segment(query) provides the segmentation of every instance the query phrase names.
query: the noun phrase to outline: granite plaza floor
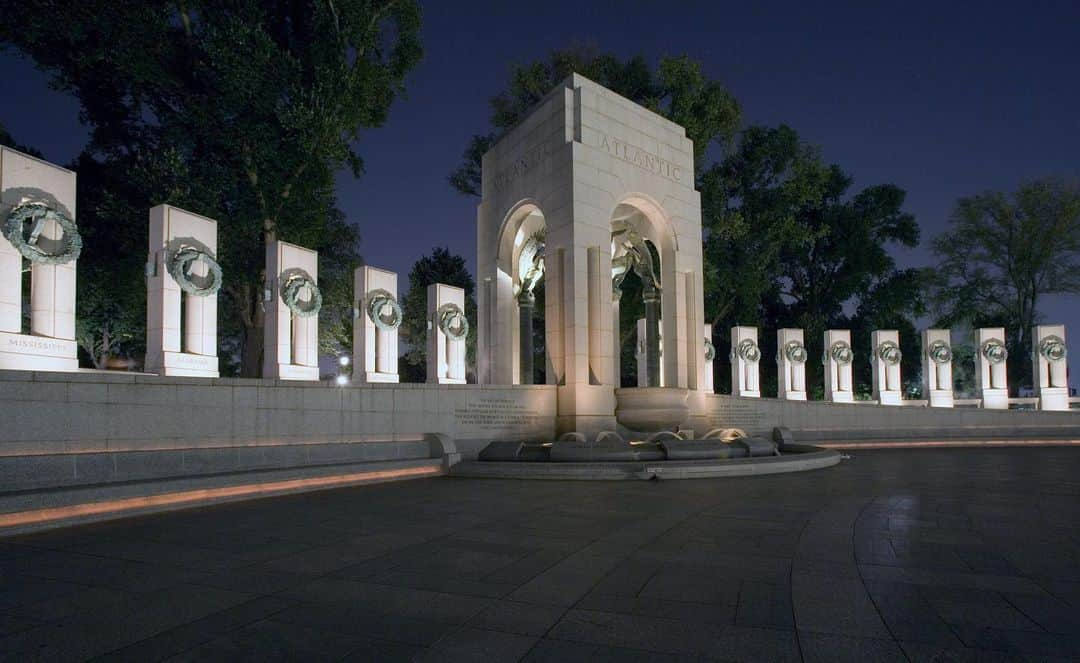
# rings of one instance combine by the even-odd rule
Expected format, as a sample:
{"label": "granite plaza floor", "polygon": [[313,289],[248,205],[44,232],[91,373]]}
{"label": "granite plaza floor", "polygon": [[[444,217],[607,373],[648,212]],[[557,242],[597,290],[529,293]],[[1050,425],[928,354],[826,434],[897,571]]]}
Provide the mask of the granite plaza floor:
{"label": "granite plaza floor", "polygon": [[604,661],[609,660],[869,661],[1065,660],[1080,656],[1080,448],[859,451],[835,468],[794,475],[702,481],[593,483],[431,479],[268,499],[0,539],[0,660],[356,660]]}

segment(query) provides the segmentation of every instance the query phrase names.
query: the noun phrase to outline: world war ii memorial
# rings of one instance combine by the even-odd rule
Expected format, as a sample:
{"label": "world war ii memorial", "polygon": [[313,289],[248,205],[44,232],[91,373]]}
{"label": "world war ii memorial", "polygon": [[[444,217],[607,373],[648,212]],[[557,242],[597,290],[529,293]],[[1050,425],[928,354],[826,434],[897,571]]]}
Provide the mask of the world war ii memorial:
{"label": "world war ii memorial", "polygon": [[[164,203],[145,208],[145,360],[137,371],[80,366],[77,274],[88,251],[76,207],[80,173],[10,147],[0,147],[0,555],[0,660],[407,660],[984,660],[1069,660],[1080,655],[1080,543],[1077,539],[1080,402],[1069,385],[1067,329],[1048,317],[1027,331],[1025,352],[1007,352],[1007,327],[920,330],[872,329],[869,344],[856,344],[851,328],[826,329],[813,341],[795,318],[774,327],[733,324],[722,357],[706,307],[710,287],[695,148],[686,128],[577,72],[545,93],[483,153],[476,221],[458,226],[476,235],[475,314],[462,287],[440,281],[425,287],[424,337],[404,335],[403,276],[371,255],[349,275],[321,276],[319,250],[276,238],[265,243],[261,378],[224,377],[221,320],[231,241],[227,221]],[[320,341],[320,314],[331,287],[351,291],[351,349],[329,357]],[[974,393],[957,394],[955,343],[973,347]],[[907,394],[902,362],[907,340],[919,348],[920,397]],[[401,356],[411,347],[424,350],[426,383],[402,380]],[[1009,372],[1031,372],[1031,394],[1009,394]],[[763,390],[765,356],[775,363],[776,394]],[[869,399],[858,390],[857,363],[870,364]],[[633,386],[627,386],[625,338],[634,344]],[[628,327],[620,310],[643,311]]]}

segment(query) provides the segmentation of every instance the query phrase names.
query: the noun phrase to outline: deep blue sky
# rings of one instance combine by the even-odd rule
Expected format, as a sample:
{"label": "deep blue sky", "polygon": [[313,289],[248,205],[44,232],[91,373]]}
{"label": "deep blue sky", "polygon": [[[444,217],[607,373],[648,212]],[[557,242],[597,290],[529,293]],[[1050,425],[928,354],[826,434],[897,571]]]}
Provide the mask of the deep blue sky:
{"label": "deep blue sky", "polygon": [[[925,242],[942,231],[956,198],[990,189],[1013,189],[1022,180],[1047,175],[1080,176],[1080,2],[872,3],[750,2],[592,2],[576,1],[474,2],[443,0],[425,3],[424,61],[407,80],[407,97],[396,104],[386,126],[365,133],[358,146],[368,170],[360,181],[343,174],[339,180],[340,206],[363,231],[363,253],[367,262],[399,271],[402,285],[414,259],[442,244],[475,262],[475,199],[460,196],[445,182],[471,136],[487,129],[488,99],[504,87],[511,63],[527,63],[568,44],[588,43],[623,56],[641,54],[652,61],[666,54],[686,54],[703,62],[707,74],[724,82],[743,105],[745,124],[789,124],[855,177],[856,187],[890,181],[908,190],[907,209],[917,216]],[[47,90],[44,77],[12,52],[0,54],[0,80],[21,99],[0,104],[0,120],[20,142],[38,147],[52,162],[67,163],[86,140],[74,100]],[[1075,297],[1046,300],[1043,316],[1069,325],[1080,340],[1080,314]],[[902,264],[927,265],[933,257],[925,249],[897,252]]]}

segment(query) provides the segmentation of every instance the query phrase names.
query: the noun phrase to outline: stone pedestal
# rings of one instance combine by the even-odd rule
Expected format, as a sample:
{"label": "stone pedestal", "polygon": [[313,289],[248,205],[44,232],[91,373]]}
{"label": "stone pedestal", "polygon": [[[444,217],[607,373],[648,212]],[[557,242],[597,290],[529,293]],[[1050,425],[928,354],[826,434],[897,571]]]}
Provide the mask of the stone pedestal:
{"label": "stone pedestal", "polygon": [[732,395],[744,397],[760,397],[759,375],[760,351],[757,341],[757,328],[745,326],[736,326],[731,329],[731,351],[730,355],[732,375]]}
{"label": "stone pedestal", "polygon": [[854,358],[849,330],[826,330],[824,334],[824,354],[823,358],[825,397],[826,401],[849,403],[854,401],[853,393],[852,362]]}
{"label": "stone pedestal", "polygon": [[[169,264],[175,254],[185,248],[195,248],[215,258],[217,251],[217,221],[167,205],[160,205],[150,209],[149,248],[147,286],[147,348],[145,366],[147,372],[176,376],[218,377],[217,332],[217,295],[199,296],[184,292],[169,271]],[[206,277],[209,273],[204,264],[198,263],[192,267],[192,275],[197,278]]]}
{"label": "stone pedestal", "polygon": [[[318,351],[318,315],[302,316],[290,310],[283,299],[283,289],[291,278],[305,278],[317,284],[318,262],[317,252],[275,239],[267,248],[265,270],[267,281],[264,296],[265,316],[263,377],[296,380],[319,380]],[[299,304],[303,306],[312,301],[314,293],[302,291]]]}
{"label": "stone pedestal", "polygon": [[704,346],[703,350],[704,356],[704,369],[703,373],[704,385],[704,389],[706,393],[715,393],[714,376],[715,349],[712,338],[712,324],[703,325]]}
{"label": "stone pedestal", "polygon": [[520,366],[520,384],[534,384],[534,349],[532,329],[535,304],[535,297],[532,292],[525,292],[518,296],[519,314],[519,344]]}
{"label": "stone pedestal", "polygon": [[[47,264],[27,261],[11,242],[0,235],[0,370],[74,371],[78,369],[77,346],[75,340],[76,260],[61,264]],[[0,222],[5,221],[14,208],[25,203],[41,203],[75,221],[76,173],[5,147],[0,147]],[[62,238],[63,230],[52,220],[44,222],[35,241],[40,247]],[[23,263],[30,268],[30,329],[23,329]]]}
{"label": "stone pedestal", "polygon": [[465,305],[465,291],[460,288],[443,284],[433,284],[428,287],[427,295],[428,307],[427,361],[427,382],[445,384],[465,384],[466,338],[455,339],[446,327],[444,315],[453,306],[464,315]]}
{"label": "stone pedestal", "polygon": [[982,409],[1009,409],[1009,400],[1007,378],[1007,357],[1005,328],[981,328],[974,331],[976,353],[975,364],[976,387],[982,398]]}
{"label": "stone pedestal", "polygon": [[399,382],[398,367],[398,349],[399,331],[397,326],[384,324],[382,328],[374,322],[372,310],[373,306],[383,310],[374,312],[385,320],[392,320],[393,308],[390,299],[397,303],[397,273],[365,265],[354,270],[353,380],[359,383],[395,383]]}
{"label": "stone pedestal", "polygon": [[1065,325],[1041,325],[1035,327],[1032,334],[1033,344],[1032,353],[1034,385],[1036,394],[1039,398],[1039,407],[1043,410],[1069,410],[1069,402],[1065,334]]}
{"label": "stone pedestal", "polygon": [[954,404],[952,376],[952,354],[950,329],[928,329],[923,331],[922,340],[923,371],[922,380],[923,397],[927,400],[930,407],[942,407],[951,408]]}
{"label": "stone pedestal", "polygon": [[[642,388],[649,386],[648,346],[648,322],[646,318],[637,319],[636,328],[636,334],[637,342],[635,348],[635,355],[637,370],[637,387]],[[658,339],[658,359],[663,357],[663,341],[662,337]],[[665,386],[662,365],[659,369],[659,384],[651,386]]]}
{"label": "stone pedestal", "polygon": [[803,401],[807,400],[805,364],[807,356],[802,329],[784,328],[777,331],[778,395],[780,399]]}
{"label": "stone pedestal", "polygon": [[901,375],[901,360],[902,356],[899,346],[899,334],[897,330],[878,330],[871,333],[871,338],[873,394],[873,398],[883,405],[902,405],[903,397]]}

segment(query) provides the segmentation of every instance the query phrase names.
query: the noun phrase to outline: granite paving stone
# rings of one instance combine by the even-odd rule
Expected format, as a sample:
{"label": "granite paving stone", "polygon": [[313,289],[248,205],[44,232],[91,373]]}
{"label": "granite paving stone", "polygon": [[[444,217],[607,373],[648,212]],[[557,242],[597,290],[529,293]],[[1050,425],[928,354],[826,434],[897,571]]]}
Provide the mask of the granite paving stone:
{"label": "granite paving stone", "polygon": [[690,481],[616,482],[481,480],[438,478],[355,487],[218,505],[4,538],[0,543],[0,661],[472,660],[497,661],[1054,661],[1080,658],[1080,474],[1080,448],[1026,447],[855,451],[837,467],[797,474]]}

